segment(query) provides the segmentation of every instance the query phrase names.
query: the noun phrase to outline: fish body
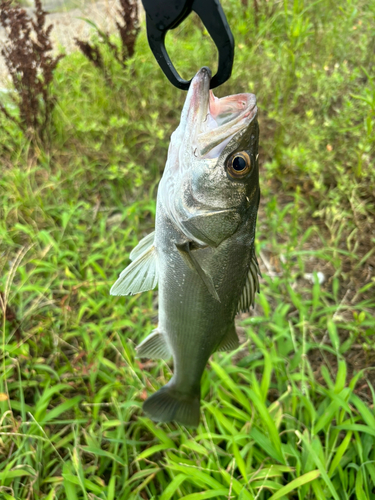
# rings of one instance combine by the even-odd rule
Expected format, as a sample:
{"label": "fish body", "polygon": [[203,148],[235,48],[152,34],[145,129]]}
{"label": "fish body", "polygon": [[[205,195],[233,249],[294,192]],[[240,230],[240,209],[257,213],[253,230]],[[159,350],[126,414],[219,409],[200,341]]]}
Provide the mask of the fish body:
{"label": "fish body", "polygon": [[155,232],[143,239],[129,256],[134,261],[123,271],[111,290],[113,295],[125,295],[147,290],[159,285],[159,325],[137,348],[139,357],[169,358],[173,355],[174,375],[167,384],[145,401],[143,410],[155,421],[168,422],[174,420],[188,426],[198,426],[200,411],[200,381],[209,356],[217,350],[231,350],[239,346],[234,321],[235,315],[240,310],[246,310],[253,304],[255,291],[259,291],[258,275],[259,270],[254,251],[255,228],[260,195],[258,167],[258,144],[259,136],[255,95],[241,94],[220,99],[215,98],[209,88],[211,74],[208,68],[202,68],[192,80],[177,130],[172,134],[166,167],[158,189]]}

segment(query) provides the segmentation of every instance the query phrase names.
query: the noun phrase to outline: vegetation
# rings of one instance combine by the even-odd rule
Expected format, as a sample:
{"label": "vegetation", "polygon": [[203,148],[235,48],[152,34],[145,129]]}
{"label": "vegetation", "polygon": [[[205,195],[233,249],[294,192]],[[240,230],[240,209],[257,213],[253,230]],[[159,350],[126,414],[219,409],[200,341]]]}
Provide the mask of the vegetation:
{"label": "vegetation", "polygon": [[[116,21],[116,26],[120,36],[121,48],[116,44],[111,41],[109,34],[105,33],[101,30],[91,21],[86,19],[95,29],[101,44],[106,46],[112,54],[115,60],[125,68],[127,63],[128,58],[134,55],[136,39],[140,30],[139,21],[139,10],[137,0],[119,0],[121,8],[117,10],[117,15],[123,20],[123,25]],[[105,76],[109,84],[112,84],[100,51],[99,44],[91,45],[90,42],[75,38],[76,44],[82,52],[93,65],[101,70]]]}
{"label": "vegetation", "polygon": [[[162,173],[171,132],[176,128],[185,94],[168,84],[149,51],[143,22],[134,53],[124,67],[114,60],[109,49],[101,48],[113,85],[79,52],[67,56],[57,65],[52,89],[57,98],[50,126],[51,145],[48,150],[33,147],[13,121],[0,116],[2,154],[0,240],[2,329],[0,383],[0,497],[6,499],[198,500],[211,498],[251,500],[302,499],[369,500],[375,498],[375,401],[373,364],[375,357],[375,198],[374,147],[375,95],[373,22],[375,3],[362,1],[256,1],[257,8],[228,0],[222,2],[236,39],[236,60],[232,78],[216,94],[252,91],[258,96],[261,131],[261,197],[256,244],[263,278],[253,314],[239,316],[244,342],[237,352],[213,355],[202,381],[202,416],[199,428],[193,431],[174,424],[155,424],[142,414],[141,402],[169,379],[171,370],[166,362],[136,359],[134,347],[157,323],[157,291],[126,298],[109,297],[109,289],[128,261],[129,252],[154,226],[156,187]],[[216,52],[199,21],[192,17],[167,37],[168,50],[184,77],[190,77],[203,64],[215,66]],[[8,112],[17,118],[17,109],[5,101]]]}
{"label": "vegetation", "polygon": [[11,0],[0,0],[0,24],[8,35],[8,39],[1,51],[14,86],[16,93],[11,96],[13,103],[19,112],[17,118],[10,113],[4,105],[0,103],[0,110],[8,119],[12,121],[23,131],[26,136],[46,142],[46,131],[48,131],[55,102],[54,96],[51,94],[50,87],[53,77],[53,73],[62,55],[53,58],[50,54],[52,47],[50,36],[52,25],[45,27],[46,11],[43,10],[41,0],[35,0],[35,20],[31,19],[24,10],[17,5],[13,5]]}

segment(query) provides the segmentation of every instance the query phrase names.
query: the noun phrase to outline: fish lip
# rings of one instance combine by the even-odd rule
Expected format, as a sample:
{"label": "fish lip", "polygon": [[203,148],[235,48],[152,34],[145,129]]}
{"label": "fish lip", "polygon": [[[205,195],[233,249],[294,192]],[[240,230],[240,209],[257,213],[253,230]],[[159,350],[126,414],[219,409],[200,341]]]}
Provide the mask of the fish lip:
{"label": "fish lip", "polygon": [[[255,101],[253,105],[249,110],[248,108],[248,112],[247,114],[251,115],[250,119],[251,118],[247,124],[247,125],[253,120],[257,113],[257,103],[255,98]],[[244,118],[248,116],[246,115],[245,115]]]}
{"label": "fish lip", "polygon": [[196,74],[192,80],[189,88],[183,109],[181,115],[180,126],[184,134],[186,141],[190,141],[197,132],[199,130],[202,119],[207,111],[209,104],[209,88],[212,74],[210,68],[204,65]]}
{"label": "fish lip", "polygon": [[209,67],[205,66],[203,66],[197,73],[195,77],[195,78],[199,77],[203,78],[207,76],[211,81],[212,75],[212,73]]}
{"label": "fish lip", "polygon": [[198,120],[197,127],[199,131],[202,122],[204,120],[209,110],[210,88],[209,89],[211,79],[212,77],[212,73],[209,67],[203,66],[197,73],[193,79],[196,84],[194,90],[195,98],[199,101],[200,115],[200,120]]}
{"label": "fish lip", "polygon": [[[193,113],[198,115],[198,121],[197,125],[200,126],[202,115],[204,116],[207,111],[209,107],[209,103],[210,89],[209,89],[212,73],[209,67],[203,66],[197,73],[193,79],[191,83],[191,93],[192,93],[190,106],[193,106]],[[204,112],[202,114],[202,107]]]}
{"label": "fish lip", "polygon": [[[209,83],[212,77],[212,73],[209,67],[205,66],[201,67],[203,68],[200,68],[194,77],[191,82],[191,85],[195,84],[195,86],[198,89],[194,89],[199,91],[198,87],[202,85],[202,84],[206,84],[206,79],[208,79]],[[208,94],[209,92],[209,88],[207,93]]]}

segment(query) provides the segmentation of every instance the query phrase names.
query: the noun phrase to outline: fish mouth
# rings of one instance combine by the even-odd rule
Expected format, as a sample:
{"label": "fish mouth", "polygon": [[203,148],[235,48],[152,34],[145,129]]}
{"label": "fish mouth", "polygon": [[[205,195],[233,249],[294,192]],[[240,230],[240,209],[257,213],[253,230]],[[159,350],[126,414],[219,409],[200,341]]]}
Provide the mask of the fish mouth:
{"label": "fish mouth", "polygon": [[203,67],[196,74],[191,83],[183,112],[187,134],[194,149],[195,155],[204,158],[218,158],[221,153],[234,135],[247,128],[257,115],[256,98],[254,94],[244,93],[229,96],[222,98],[217,98],[209,88],[211,77],[211,72],[209,68]]}
{"label": "fish mouth", "polygon": [[253,121],[257,114],[256,98],[254,94],[245,93],[232,95],[222,98],[216,98],[211,90],[209,92],[209,100],[206,118],[201,125],[201,130],[197,137],[199,155],[205,158],[218,158],[226,146],[235,135],[248,128],[249,124]]}

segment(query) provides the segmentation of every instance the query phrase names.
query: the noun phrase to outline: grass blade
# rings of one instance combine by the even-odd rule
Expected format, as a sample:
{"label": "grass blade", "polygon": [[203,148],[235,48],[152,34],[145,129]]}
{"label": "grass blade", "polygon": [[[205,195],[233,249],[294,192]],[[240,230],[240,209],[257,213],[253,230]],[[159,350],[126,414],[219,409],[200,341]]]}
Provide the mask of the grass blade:
{"label": "grass blade", "polygon": [[276,500],[286,495],[297,488],[303,485],[315,480],[320,476],[320,470],[314,470],[316,471],[311,471],[295,479],[285,486],[283,487],[270,497],[269,500]]}

